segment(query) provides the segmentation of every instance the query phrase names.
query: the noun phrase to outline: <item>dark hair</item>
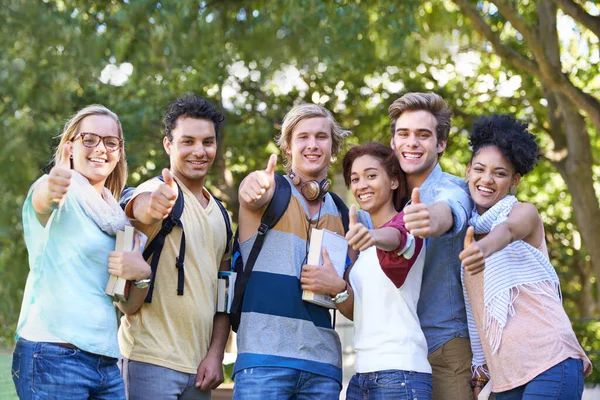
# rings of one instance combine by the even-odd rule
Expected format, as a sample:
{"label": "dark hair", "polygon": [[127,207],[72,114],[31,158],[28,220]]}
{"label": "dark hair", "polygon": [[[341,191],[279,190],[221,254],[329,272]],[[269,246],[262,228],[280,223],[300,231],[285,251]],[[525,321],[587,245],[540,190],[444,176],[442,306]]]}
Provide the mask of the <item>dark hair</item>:
{"label": "dark hair", "polygon": [[405,175],[400,166],[400,164],[394,152],[390,147],[374,142],[370,142],[363,145],[357,145],[350,148],[344,157],[342,162],[344,179],[347,189],[351,184],[351,172],[354,161],[361,156],[368,155],[377,158],[390,178],[391,179],[396,178],[399,184],[398,188],[394,190],[393,200],[395,208],[399,211],[403,207],[407,200],[408,192]]}
{"label": "dark hair", "polygon": [[170,103],[163,120],[164,124],[165,134],[170,142],[173,139],[171,130],[175,129],[178,118],[183,117],[208,120],[213,122],[216,136],[218,138],[220,124],[224,121],[225,117],[215,107],[211,102],[200,96],[193,94],[188,94],[176,99]]}
{"label": "dark hair", "polygon": [[394,101],[389,107],[389,117],[391,121],[391,131],[392,137],[394,137],[396,128],[396,123],[401,114],[407,111],[415,111],[422,110],[430,112],[434,117],[437,123],[436,130],[437,143],[448,140],[451,124],[452,113],[447,104],[440,95],[432,92],[427,93],[409,92]]}
{"label": "dark hair", "polygon": [[539,148],[535,141],[535,136],[527,131],[527,125],[518,121],[510,115],[504,115],[494,114],[490,116],[482,116],[474,123],[473,130],[469,137],[469,145],[472,146],[472,153],[471,162],[481,149],[488,146],[496,146],[515,168],[515,172],[524,175],[532,171],[538,159]]}

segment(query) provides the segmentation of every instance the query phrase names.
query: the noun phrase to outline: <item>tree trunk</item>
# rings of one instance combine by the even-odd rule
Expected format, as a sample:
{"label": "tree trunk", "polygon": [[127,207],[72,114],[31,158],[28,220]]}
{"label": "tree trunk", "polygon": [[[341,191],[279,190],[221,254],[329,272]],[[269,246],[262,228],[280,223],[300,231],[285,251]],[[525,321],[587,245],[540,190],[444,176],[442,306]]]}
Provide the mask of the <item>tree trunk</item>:
{"label": "tree trunk", "polygon": [[[593,185],[594,181],[591,167],[593,162],[589,135],[586,124],[577,107],[567,98],[560,93],[553,91],[545,86],[545,91],[553,93],[559,115],[550,115],[549,120],[553,125],[550,130],[556,143],[564,143],[565,138],[567,151],[565,159],[555,162],[555,166],[565,181],[571,195],[575,218],[584,242],[591,257],[591,261],[596,277],[600,277],[600,223],[600,210]],[[545,38],[544,43],[544,49],[549,62],[559,71],[561,70],[560,55],[556,25],[556,5],[551,2],[540,1],[538,5],[539,27],[540,35]]]}

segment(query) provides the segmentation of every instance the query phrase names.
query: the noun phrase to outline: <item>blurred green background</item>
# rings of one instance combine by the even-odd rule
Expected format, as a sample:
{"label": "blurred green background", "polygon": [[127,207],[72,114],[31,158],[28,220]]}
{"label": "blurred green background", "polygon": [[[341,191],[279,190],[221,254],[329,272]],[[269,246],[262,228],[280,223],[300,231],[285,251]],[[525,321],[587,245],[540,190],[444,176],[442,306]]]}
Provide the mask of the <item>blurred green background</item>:
{"label": "blurred green background", "polygon": [[[248,172],[265,166],[269,154],[278,152],[273,140],[287,109],[300,102],[316,102],[332,110],[343,126],[353,131],[347,145],[374,140],[389,144],[388,105],[406,91],[436,91],[446,98],[455,113],[450,143],[441,161],[443,168],[462,177],[470,154],[466,134],[475,118],[486,113],[510,113],[530,124],[530,130],[538,136],[543,153],[538,167],[521,182],[518,199],[535,203],[542,215],[552,261],[561,278],[564,304],[582,344],[593,360],[598,360],[600,329],[596,277],[600,275],[599,141],[600,122],[599,7],[595,1],[576,0],[428,1],[355,0],[191,1],[54,1],[3,0],[0,16],[0,94],[2,179],[0,189],[0,348],[10,353],[28,267],[27,255],[22,237],[21,206],[29,186],[46,168],[66,118],[90,103],[105,104],[120,116],[124,130],[130,171],[129,186],[156,174],[168,162],[161,145],[161,118],[170,100],[190,91],[212,100],[227,116],[208,186],[224,201],[237,219],[237,185]],[[330,177],[341,187],[340,166],[336,163]],[[9,370],[9,360],[0,356],[0,371]],[[597,369],[587,382],[600,382],[600,373]],[[0,398],[6,380],[3,372],[0,376]]]}

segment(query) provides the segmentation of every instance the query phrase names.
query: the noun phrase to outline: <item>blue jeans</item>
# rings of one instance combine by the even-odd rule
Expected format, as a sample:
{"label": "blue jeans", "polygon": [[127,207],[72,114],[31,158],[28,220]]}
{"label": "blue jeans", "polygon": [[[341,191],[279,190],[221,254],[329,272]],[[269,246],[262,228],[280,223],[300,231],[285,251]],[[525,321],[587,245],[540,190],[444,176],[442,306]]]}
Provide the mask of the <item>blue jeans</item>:
{"label": "blue jeans", "polygon": [[281,400],[290,399],[299,400],[303,399],[310,400],[314,399],[325,400],[338,400],[342,385],[335,379],[305,371],[282,367],[257,367],[240,370],[235,376],[233,400],[255,400],[274,399]]}
{"label": "blue jeans", "polygon": [[384,370],[368,373],[357,373],[350,380],[346,395],[346,400],[385,400],[389,399],[402,400],[430,400],[432,395],[432,375],[427,373],[421,373],[412,371],[394,370]]}
{"label": "blue jeans", "polygon": [[13,353],[12,370],[12,378],[18,395],[21,400],[38,399],[68,399],[78,400],[85,399],[120,400],[125,399],[124,385],[117,364],[117,359],[89,353],[76,349],[63,347],[53,343],[28,341],[20,338]]}
{"label": "blue jeans", "polygon": [[507,391],[495,394],[497,400],[527,400],[542,399],[565,400],[578,400],[582,398],[584,382],[583,365],[582,360],[569,358],[540,374],[526,384]]}
{"label": "blue jeans", "polygon": [[195,387],[196,374],[191,374],[177,371],[167,368],[147,363],[129,360],[122,357],[121,362],[121,371],[125,384],[128,400],[145,400],[150,399],[173,400],[177,399],[184,400],[211,400],[211,390],[203,391]]}

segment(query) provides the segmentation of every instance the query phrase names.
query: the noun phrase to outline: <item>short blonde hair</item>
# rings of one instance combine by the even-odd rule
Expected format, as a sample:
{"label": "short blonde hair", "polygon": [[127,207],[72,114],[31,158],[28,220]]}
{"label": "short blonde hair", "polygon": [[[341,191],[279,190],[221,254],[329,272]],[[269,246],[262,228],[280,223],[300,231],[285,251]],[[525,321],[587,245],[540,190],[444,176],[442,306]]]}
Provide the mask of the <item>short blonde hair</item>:
{"label": "short blonde hair", "polygon": [[288,152],[291,146],[292,132],[299,122],[305,119],[322,117],[327,119],[331,125],[332,144],[331,155],[333,160],[340,151],[342,147],[343,140],[351,131],[344,130],[341,126],[335,119],[331,112],[325,108],[319,105],[309,103],[305,103],[293,107],[285,116],[283,121],[280,135],[276,138],[276,142],[281,150],[285,168],[289,169],[291,165],[291,160]]}
{"label": "short blonde hair", "polygon": [[[63,130],[60,136],[60,141],[56,149],[53,159],[55,165],[62,161],[62,149],[66,142],[72,141],[79,132],[81,121],[88,116],[97,115],[107,116],[113,119],[117,123],[119,138],[124,139],[121,124],[117,115],[103,105],[94,104],[86,107],[80,110],[65,123]],[[105,186],[110,190],[114,197],[118,200],[126,182],[127,176],[127,167],[124,142],[120,150],[120,157],[114,169],[106,179]],[[71,160],[71,168],[73,167]]]}
{"label": "short blonde hair", "polygon": [[406,111],[413,111],[422,110],[430,112],[434,117],[437,123],[436,131],[437,143],[448,140],[451,124],[452,111],[449,108],[445,100],[439,95],[432,92],[427,93],[411,92],[405,94],[393,102],[389,108],[389,117],[391,121],[391,132],[393,137],[395,133],[396,123],[401,114]]}

